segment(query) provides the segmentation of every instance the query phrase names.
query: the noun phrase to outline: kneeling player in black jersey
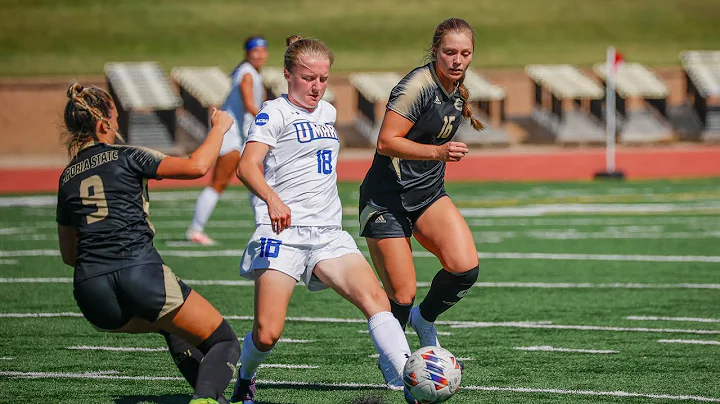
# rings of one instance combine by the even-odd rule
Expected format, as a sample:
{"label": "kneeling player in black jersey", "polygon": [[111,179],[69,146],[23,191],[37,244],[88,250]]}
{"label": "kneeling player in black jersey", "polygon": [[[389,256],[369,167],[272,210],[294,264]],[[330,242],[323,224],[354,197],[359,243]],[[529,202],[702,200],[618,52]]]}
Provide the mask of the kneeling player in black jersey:
{"label": "kneeling player in black jersey", "polygon": [[227,403],[223,393],[234,373],[239,356],[239,343],[233,330],[213,306],[174,275],[153,246],[154,229],[148,220],[149,210],[147,182],[149,178],[199,178],[207,173],[216,160],[224,134],[234,122],[225,112],[215,112],[211,119],[213,127],[204,143],[188,158],[169,157],[149,149],[114,144],[118,135],[117,111],[108,92],[96,87],[84,88],[75,82],[67,90],[68,100],[64,114],[66,130],[64,142],[72,159],[59,180],[57,216],[60,250],[64,263],[74,267],[74,297],[85,318],[98,329],[111,332],[142,333],[159,332],[164,336],[178,368],[194,389],[191,404]]}
{"label": "kneeling player in black jersey", "polygon": [[[361,235],[367,240],[373,262],[391,302],[392,312],[403,326],[409,321],[417,333],[422,346],[439,345],[434,324],[437,317],[459,301],[477,280],[479,268],[478,254],[468,225],[445,191],[444,180],[446,162],[459,161],[468,153],[467,145],[452,140],[463,119],[469,119],[476,130],[484,127],[472,114],[468,103],[469,93],[463,82],[474,51],[474,31],[466,21],[453,18],[438,24],[433,38],[429,63],[413,70],[392,90],[377,142],[377,150],[372,164],[360,188],[360,213]],[[443,267],[434,277],[429,291],[423,302],[413,308],[416,291],[416,279],[410,240],[413,235],[424,247],[438,258]]]}

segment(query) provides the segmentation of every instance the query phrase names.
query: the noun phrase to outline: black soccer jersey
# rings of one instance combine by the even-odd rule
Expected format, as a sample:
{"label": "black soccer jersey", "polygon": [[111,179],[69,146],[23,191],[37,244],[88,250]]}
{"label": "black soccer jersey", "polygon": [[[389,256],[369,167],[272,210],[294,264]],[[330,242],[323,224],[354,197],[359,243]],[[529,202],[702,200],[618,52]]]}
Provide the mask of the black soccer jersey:
{"label": "black soccer jersey", "polygon": [[[393,89],[386,108],[395,112],[415,123],[405,137],[419,143],[435,145],[441,145],[451,140],[462,122],[462,113],[464,102],[457,89],[450,93],[446,91],[436,75],[434,62],[410,71]],[[376,152],[372,164],[361,186],[361,200],[372,200],[376,203],[389,209],[412,211],[421,209],[435,198],[440,192],[444,192],[445,162],[432,160],[404,160],[381,155]]]}
{"label": "black soccer jersey", "polygon": [[154,229],[148,220],[149,204],[147,189],[147,179],[157,178],[156,171],[165,155],[145,148],[95,143],[82,149],[61,174],[59,185],[56,221],[61,225],[72,226],[78,230],[77,256],[74,279],[78,281],[130,266],[163,262],[153,245]]}

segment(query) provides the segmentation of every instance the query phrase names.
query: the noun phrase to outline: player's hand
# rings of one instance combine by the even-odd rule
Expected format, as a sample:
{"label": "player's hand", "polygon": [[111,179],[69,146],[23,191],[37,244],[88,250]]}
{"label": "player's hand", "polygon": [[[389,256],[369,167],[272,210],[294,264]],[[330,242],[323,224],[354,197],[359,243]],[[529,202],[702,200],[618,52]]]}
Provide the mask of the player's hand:
{"label": "player's hand", "polygon": [[288,206],[284,204],[277,195],[272,197],[267,200],[268,210],[268,214],[269,214],[273,231],[278,234],[291,225],[291,212]]}
{"label": "player's hand", "polygon": [[451,141],[439,146],[438,160],[448,162],[453,162],[460,161],[469,151],[469,150],[466,144],[459,142],[453,142]]}
{"label": "player's hand", "polygon": [[214,108],[211,117],[211,123],[213,127],[217,127],[221,129],[225,132],[230,129],[234,121],[227,112],[223,111]]}

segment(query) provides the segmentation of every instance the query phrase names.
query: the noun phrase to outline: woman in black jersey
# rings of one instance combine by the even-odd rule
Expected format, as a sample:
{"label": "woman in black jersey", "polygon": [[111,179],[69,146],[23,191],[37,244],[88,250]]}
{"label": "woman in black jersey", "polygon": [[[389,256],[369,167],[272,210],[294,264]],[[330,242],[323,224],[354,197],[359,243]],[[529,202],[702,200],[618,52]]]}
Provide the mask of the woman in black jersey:
{"label": "woman in black jersey", "polygon": [[64,263],[74,267],[74,297],[85,318],[99,330],[130,333],[160,332],[165,338],[176,365],[194,389],[191,404],[227,403],[223,393],[233,375],[239,355],[238,339],[230,326],[210,303],[176,277],[153,246],[154,229],[148,220],[149,210],[147,179],[173,178],[184,179],[200,178],[207,173],[216,160],[224,134],[234,122],[225,112],[215,112],[211,119],[213,127],[202,145],[188,158],[170,157],[149,149],[114,144],[118,132],[117,111],[109,94],[98,87],[84,87],[75,82],[67,90],[68,99],[64,114],[65,126],[64,141],[71,159],[59,182],[57,213],[60,252]]}
{"label": "woman in black jersey", "polygon": [[[465,144],[451,141],[463,119],[469,119],[476,130],[484,127],[472,114],[468,101],[469,93],[464,84],[465,72],[472,60],[474,48],[474,31],[465,20],[453,18],[439,24],[434,33],[428,64],[414,69],[392,90],[378,138],[374,160],[360,188],[360,235],[366,238],[373,262],[391,302],[392,312],[403,326],[409,321],[419,336],[421,346],[439,346],[434,322],[438,316],[460,300],[477,279],[479,267],[477,250],[467,223],[445,192],[444,177],[446,162],[460,161],[469,151]],[[439,259],[443,267],[435,276],[425,300],[413,308],[416,291],[416,279],[410,240],[412,235],[429,251]]]}

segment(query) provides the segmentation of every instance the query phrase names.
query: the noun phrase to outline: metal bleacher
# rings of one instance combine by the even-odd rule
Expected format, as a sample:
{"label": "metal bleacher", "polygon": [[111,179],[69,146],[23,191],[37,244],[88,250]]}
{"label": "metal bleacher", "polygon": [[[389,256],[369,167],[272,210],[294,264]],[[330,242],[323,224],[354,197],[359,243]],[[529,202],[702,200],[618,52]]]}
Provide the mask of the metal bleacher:
{"label": "metal bleacher", "polygon": [[470,94],[470,102],[473,108],[480,111],[480,118],[486,127],[481,133],[472,128],[469,119],[462,123],[457,132],[456,139],[469,145],[497,145],[504,146],[510,144],[510,139],[507,133],[503,128],[505,121],[505,90],[502,88],[488,81],[485,77],[471,69],[467,69],[464,83]]}
{"label": "metal bleacher", "polygon": [[374,73],[354,73],[350,74],[349,79],[350,83],[357,91],[357,101],[358,113],[355,123],[355,129],[371,144],[376,144],[379,131],[385,111],[385,107],[392,89],[402,78],[400,74],[389,72],[376,72]]}
{"label": "metal bleacher", "polygon": [[120,131],[125,137],[125,141],[129,144],[152,148],[162,151],[171,152],[176,151],[175,138],[176,116],[176,108],[181,105],[182,101],[174,91],[168,78],[159,64],[155,62],[123,62],[121,63],[107,63],[104,68],[110,94],[118,111],[118,120]]}
{"label": "metal bleacher", "polygon": [[171,77],[179,87],[180,96],[183,101],[183,106],[187,114],[178,114],[178,124],[197,141],[204,140],[209,130],[209,111],[211,107],[219,107],[224,103],[231,86],[231,79],[218,67],[178,67],[171,70]]}
{"label": "metal bleacher", "polygon": [[[481,119],[487,128],[481,132],[474,130],[468,121],[463,122],[457,132],[456,139],[473,145],[506,145],[510,143],[508,135],[502,128],[505,118],[505,90],[491,83],[478,73],[468,69],[466,76],[465,83],[470,93],[470,102],[473,108],[481,112]],[[399,74],[390,72],[375,72],[373,73],[354,73],[349,76],[349,81],[357,91],[357,104],[358,112],[354,128],[359,132],[372,144],[376,143],[388,99],[391,91],[403,77]]]}
{"label": "metal bleacher", "polygon": [[552,133],[556,142],[561,143],[580,143],[584,144],[605,142],[605,133],[602,123],[602,101],[604,97],[604,91],[596,82],[586,76],[575,67],[570,65],[527,65],[526,72],[534,83],[535,95],[535,108],[532,117],[539,125]]}
{"label": "metal bleacher", "polygon": [[685,51],[680,54],[681,63],[685,71],[687,97],[689,98],[691,108],[698,121],[701,141],[720,141],[720,51]]}
{"label": "metal bleacher", "polygon": [[[625,63],[618,66],[615,78],[615,88],[618,140],[622,143],[631,143],[635,144],[665,142],[672,141],[674,137],[674,132],[668,120],[667,100],[668,94],[668,88],[657,76],[643,65],[638,63]],[[594,71],[602,80],[606,81],[608,71],[605,62],[594,65]],[[628,108],[629,103],[639,104],[639,108]]]}
{"label": "metal bleacher", "polygon": [[[261,72],[263,79],[263,83],[267,91],[267,99],[270,100],[276,98],[282,94],[287,93],[288,86],[287,85],[287,81],[284,76],[284,68],[264,67]],[[335,103],[335,95],[329,85],[328,85],[322,99],[330,103]]]}

